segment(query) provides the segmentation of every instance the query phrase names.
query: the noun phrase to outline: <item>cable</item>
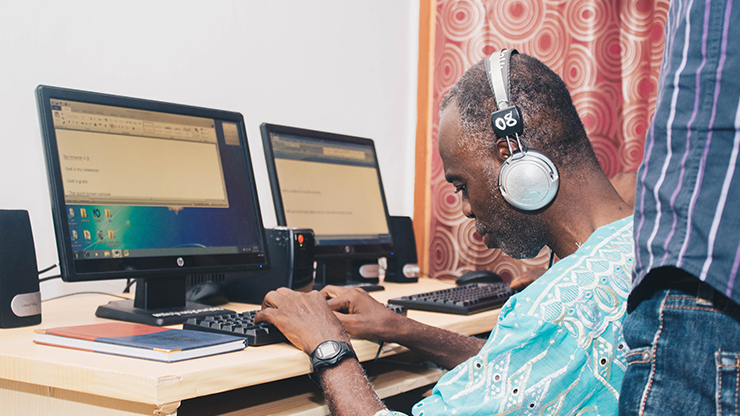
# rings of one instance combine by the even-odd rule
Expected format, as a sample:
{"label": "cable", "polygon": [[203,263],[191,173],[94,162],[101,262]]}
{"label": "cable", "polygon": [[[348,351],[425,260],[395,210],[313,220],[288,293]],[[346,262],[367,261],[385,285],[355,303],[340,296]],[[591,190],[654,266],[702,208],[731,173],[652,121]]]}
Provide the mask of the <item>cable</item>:
{"label": "cable", "polygon": [[382,340],[379,344],[379,347],[375,357],[370,367],[367,371],[368,374],[371,374],[378,360],[380,354],[382,350],[384,343]]}
{"label": "cable", "polygon": [[43,282],[54,279],[61,278],[61,275],[52,275],[54,276],[43,277],[45,278],[40,278],[39,281],[40,283]]}
{"label": "cable", "polygon": [[39,276],[40,275],[53,269],[57,267],[57,264],[53,264],[55,265],[50,266],[39,271],[38,272]]}
{"label": "cable", "polygon": [[78,292],[66,294],[51,298],[43,300],[42,299],[42,303],[45,302],[62,298],[83,294],[92,294],[105,295],[114,297],[126,300],[129,300],[130,298],[105,292],[89,291],[85,291],[81,292]]}

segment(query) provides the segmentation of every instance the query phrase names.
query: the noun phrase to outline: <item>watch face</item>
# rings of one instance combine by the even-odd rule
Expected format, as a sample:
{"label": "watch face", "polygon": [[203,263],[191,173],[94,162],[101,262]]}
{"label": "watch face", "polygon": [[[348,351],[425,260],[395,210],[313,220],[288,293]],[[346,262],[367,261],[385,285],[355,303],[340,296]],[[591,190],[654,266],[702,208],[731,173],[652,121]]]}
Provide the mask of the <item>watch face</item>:
{"label": "watch face", "polygon": [[318,346],[316,350],[315,354],[317,358],[323,360],[330,359],[336,356],[340,352],[341,348],[338,342],[334,341],[326,341]]}

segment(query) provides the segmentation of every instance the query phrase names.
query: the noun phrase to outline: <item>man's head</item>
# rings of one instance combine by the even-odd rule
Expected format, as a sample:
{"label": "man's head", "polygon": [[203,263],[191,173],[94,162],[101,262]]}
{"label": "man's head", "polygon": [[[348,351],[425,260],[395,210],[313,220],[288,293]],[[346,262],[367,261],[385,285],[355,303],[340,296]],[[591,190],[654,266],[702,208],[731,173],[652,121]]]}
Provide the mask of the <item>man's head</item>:
{"label": "man's head", "polygon": [[[467,71],[444,99],[440,107],[439,149],[445,168],[446,177],[463,193],[463,213],[476,220],[476,228],[490,248],[500,248],[512,257],[525,258],[535,256],[548,241],[548,230],[543,221],[542,213],[550,207],[534,212],[519,211],[505,202],[497,187],[500,166],[510,154],[506,140],[496,137],[491,125],[491,113],[498,110],[487,79],[483,60]],[[602,172],[566,87],[560,77],[535,58],[520,54],[511,56],[510,73],[510,102],[521,110],[524,128],[520,137],[527,147],[536,149],[548,155],[560,170],[561,182],[587,176],[589,172]]]}

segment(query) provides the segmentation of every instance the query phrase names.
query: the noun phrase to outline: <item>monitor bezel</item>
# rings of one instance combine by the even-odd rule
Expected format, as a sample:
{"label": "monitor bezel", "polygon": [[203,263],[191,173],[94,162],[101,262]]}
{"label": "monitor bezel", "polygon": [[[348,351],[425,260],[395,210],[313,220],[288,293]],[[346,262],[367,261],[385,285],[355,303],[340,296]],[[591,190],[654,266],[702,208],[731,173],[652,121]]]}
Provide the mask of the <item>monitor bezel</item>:
{"label": "monitor bezel", "polygon": [[[275,212],[277,224],[281,226],[292,226],[287,224],[277,172],[271,138],[271,133],[286,134],[311,137],[334,142],[357,144],[371,147],[375,161],[375,167],[378,177],[378,182],[389,235],[392,242],[392,235],[390,225],[390,218],[375,144],[372,139],[329,132],[269,123],[262,123],[260,127],[267,170]],[[394,243],[319,245],[317,235],[317,243],[314,248],[315,258],[319,260],[326,259],[352,259],[390,256],[394,251]]]}
{"label": "monitor bezel", "polygon": [[[52,210],[52,214],[62,279],[66,282],[94,281],[127,278],[150,278],[177,277],[195,274],[268,269],[269,263],[264,226],[257,193],[255,177],[247,139],[245,122],[241,113],[131,97],[42,85],[36,87],[36,95]],[[90,271],[81,271],[76,268],[65,204],[62,178],[52,111],[50,103],[50,99],[55,99],[128,108],[142,110],[213,119],[237,124],[251,188],[253,209],[256,215],[260,252],[246,254],[235,254],[172,256],[174,258],[181,257],[185,260],[183,266],[178,266],[176,261],[172,261],[172,266],[162,264],[161,259],[153,261],[148,257],[124,260],[119,258],[88,260],[98,262]]]}

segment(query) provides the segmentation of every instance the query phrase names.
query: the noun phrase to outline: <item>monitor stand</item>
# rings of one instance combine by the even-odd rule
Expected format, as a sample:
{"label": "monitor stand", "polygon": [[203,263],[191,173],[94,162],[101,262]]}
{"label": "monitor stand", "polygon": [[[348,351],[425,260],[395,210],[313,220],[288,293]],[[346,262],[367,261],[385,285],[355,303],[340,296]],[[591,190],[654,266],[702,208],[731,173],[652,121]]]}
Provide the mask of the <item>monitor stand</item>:
{"label": "monitor stand", "polygon": [[325,259],[317,260],[317,265],[314,289],[319,290],[327,285],[346,286],[356,286],[368,291],[380,291],[385,289],[380,285],[378,277],[363,277],[360,273],[361,267],[367,265],[378,265],[378,258],[364,258],[362,259]]}
{"label": "monitor stand", "polygon": [[151,278],[136,278],[136,297],[132,300],[112,301],[105,305],[99,306],[96,312],[96,316],[105,318],[158,326],[163,326],[181,324],[190,318],[198,318],[228,312],[227,310],[220,308],[186,301],[186,285],[184,276],[165,277]]}

